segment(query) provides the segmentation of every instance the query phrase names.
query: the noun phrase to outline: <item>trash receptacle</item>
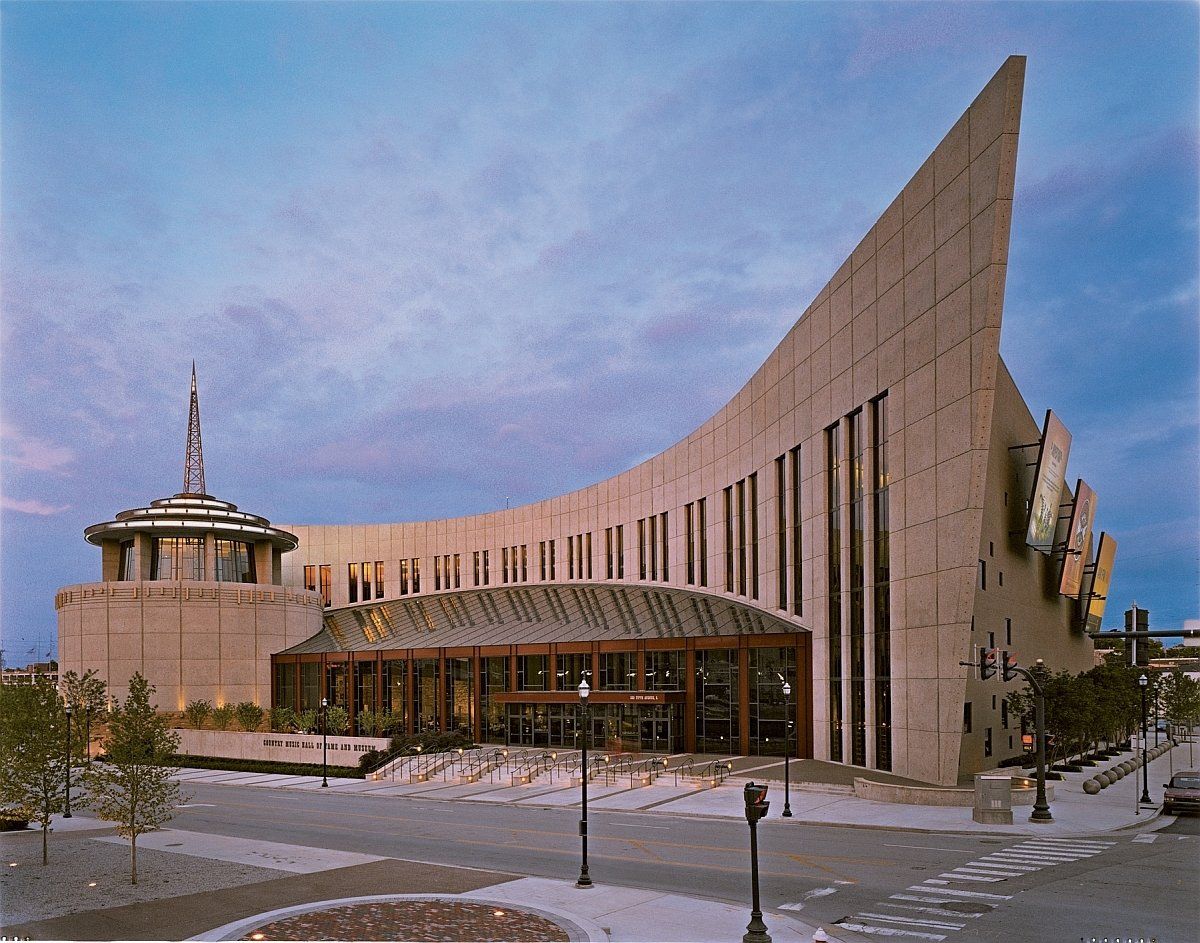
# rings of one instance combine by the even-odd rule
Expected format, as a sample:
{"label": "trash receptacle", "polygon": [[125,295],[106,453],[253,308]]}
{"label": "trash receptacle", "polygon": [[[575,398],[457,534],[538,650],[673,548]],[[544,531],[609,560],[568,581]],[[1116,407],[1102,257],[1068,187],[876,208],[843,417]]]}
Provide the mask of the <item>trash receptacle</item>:
{"label": "trash receptacle", "polygon": [[973,821],[986,824],[1012,824],[1012,781],[1009,775],[979,774],[975,776],[975,798],[973,810]]}

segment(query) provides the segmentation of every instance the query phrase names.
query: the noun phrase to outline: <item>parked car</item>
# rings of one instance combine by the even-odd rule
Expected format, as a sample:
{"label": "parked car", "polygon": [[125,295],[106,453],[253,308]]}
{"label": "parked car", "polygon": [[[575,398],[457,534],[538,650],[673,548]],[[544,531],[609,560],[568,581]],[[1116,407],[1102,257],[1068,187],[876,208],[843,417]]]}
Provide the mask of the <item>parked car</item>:
{"label": "parked car", "polygon": [[1163,814],[1173,814],[1180,811],[1200,811],[1200,771],[1184,771],[1174,774],[1169,784],[1164,784]]}

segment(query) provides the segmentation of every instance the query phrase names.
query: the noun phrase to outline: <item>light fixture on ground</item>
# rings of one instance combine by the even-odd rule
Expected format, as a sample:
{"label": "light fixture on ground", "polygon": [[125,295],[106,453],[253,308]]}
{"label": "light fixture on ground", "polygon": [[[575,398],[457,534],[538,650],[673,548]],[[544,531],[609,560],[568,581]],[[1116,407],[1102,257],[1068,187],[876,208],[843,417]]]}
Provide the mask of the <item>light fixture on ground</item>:
{"label": "light fixture on ground", "polygon": [[589,874],[587,859],[587,795],[588,773],[587,751],[589,730],[589,700],[590,690],[585,677],[578,687],[582,728],[581,755],[581,810],[580,829],[582,860],[580,873],[576,883],[576,887],[585,888],[594,886]]}
{"label": "light fixture on ground", "polygon": [[327,714],[328,702],[327,698],[322,698],[321,705],[322,750],[322,765],[323,769],[322,782],[322,787],[328,787],[327,776]]}
{"label": "light fixture on ground", "polygon": [[790,684],[785,680],[783,684],[783,690],[786,704],[785,725],[785,802],[782,817],[793,817],[790,808],[790,748],[792,723],[791,690]]}
{"label": "light fixture on ground", "polygon": [[66,762],[65,766],[66,784],[64,819],[72,817],[70,801],[71,797],[71,719],[73,711],[71,705],[67,704],[65,708],[66,724]]}
{"label": "light fixture on ground", "polygon": [[1140,802],[1149,805],[1152,801],[1148,791],[1148,767],[1146,750],[1148,745],[1147,728],[1147,715],[1146,694],[1149,681],[1147,675],[1143,673],[1138,679],[1141,695],[1141,735],[1143,786]]}

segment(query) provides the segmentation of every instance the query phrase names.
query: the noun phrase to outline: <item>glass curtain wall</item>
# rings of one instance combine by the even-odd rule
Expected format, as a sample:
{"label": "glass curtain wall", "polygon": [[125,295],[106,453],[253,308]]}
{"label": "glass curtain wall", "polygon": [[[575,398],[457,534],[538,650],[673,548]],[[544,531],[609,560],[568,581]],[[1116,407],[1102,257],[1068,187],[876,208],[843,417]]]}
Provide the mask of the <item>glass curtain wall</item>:
{"label": "glass curtain wall", "polygon": [[509,672],[508,657],[501,656],[481,658],[481,671],[480,682],[481,688],[482,740],[491,743],[507,743],[504,705],[494,700],[493,695],[507,692],[509,688]]}
{"label": "glass curtain wall", "polygon": [[407,661],[402,659],[389,659],[382,662],[382,672],[381,709],[391,715],[393,720],[391,733],[404,733],[408,730],[407,689]]}
{"label": "glass curtain wall", "polygon": [[292,663],[276,663],[274,672],[275,688],[274,707],[294,708],[296,692],[296,665]]}
{"label": "glass curtain wall", "polygon": [[440,730],[438,659],[414,659],[414,733],[434,732]]}
{"label": "glass curtain wall", "polygon": [[636,674],[636,652],[610,652],[600,654],[600,669],[599,686],[601,690],[631,690],[635,688]]}
{"label": "glass curtain wall", "polygon": [[151,542],[152,551],[150,580],[193,580],[198,581],[204,579],[204,538],[178,537],[154,537]]}
{"label": "glass curtain wall", "polygon": [[888,442],[887,393],[873,402],[874,416],[873,432],[875,501],[874,507],[875,562],[874,585],[875,624],[874,629],[874,675],[876,754],[876,767],[883,770],[891,770],[890,598],[889,503],[888,493],[890,478]]}
{"label": "glass curtain wall", "polygon": [[696,650],[696,752],[730,754],[738,752],[738,653],[736,649]]}
{"label": "glass curtain wall", "polygon": [[376,733],[371,729],[366,729],[357,722],[358,715],[364,710],[374,712],[376,708],[376,694],[377,690],[376,665],[374,661],[354,662],[353,668],[354,678],[354,707],[356,719],[356,729],[359,736],[372,736]]}
{"label": "glass curtain wall", "polygon": [[[785,737],[794,736],[794,726],[787,714],[787,700],[783,691],[784,678],[791,685],[793,710],[799,694],[796,671],[796,653],[793,647],[750,648],[749,657],[749,700],[750,752],[755,754],[781,756],[785,751]],[[791,755],[796,755],[794,742]]]}
{"label": "glass curtain wall", "polygon": [[464,657],[445,658],[445,716],[448,720],[448,729],[462,731],[469,736],[473,736],[474,725],[472,659]]}
{"label": "glass curtain wall", "polygon": [[556,669],[557,685],[560,690],[570,691],[577,690],[582,680],[586,677],[588,681],[589,687],[595,687],[595,682],[591,674],[591,654],[582,653],[580,654],[560,654],[556,656]]}
{"label": "glass curtain wall", "polygon": [[316,662],[301,662],[300,667],[300,692],[301,696],[300,705],[300,710],[319,710],[321,697],[320,690],[320,664]]}
{"label": "glass curtain wall", "polygon": [[646,651],[645,656],[645,690],[655,690],[670,691],[683,689],[683,677],[684,651]]}

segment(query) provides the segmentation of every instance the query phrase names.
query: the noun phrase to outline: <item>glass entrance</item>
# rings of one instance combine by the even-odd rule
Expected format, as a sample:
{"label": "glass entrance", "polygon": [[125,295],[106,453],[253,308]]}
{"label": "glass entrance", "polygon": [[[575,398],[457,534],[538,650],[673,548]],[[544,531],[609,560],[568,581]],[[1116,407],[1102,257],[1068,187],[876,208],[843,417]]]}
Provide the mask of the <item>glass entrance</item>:
{"label": "glass entrance", "polygon": [[683,731],[678,722],[679,707],[674,705],[657,707],[640,707],[640,749],[645,752],[658,753],[670,753],[677,752],[677,740]]}

